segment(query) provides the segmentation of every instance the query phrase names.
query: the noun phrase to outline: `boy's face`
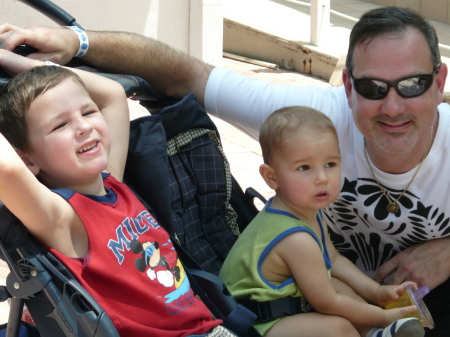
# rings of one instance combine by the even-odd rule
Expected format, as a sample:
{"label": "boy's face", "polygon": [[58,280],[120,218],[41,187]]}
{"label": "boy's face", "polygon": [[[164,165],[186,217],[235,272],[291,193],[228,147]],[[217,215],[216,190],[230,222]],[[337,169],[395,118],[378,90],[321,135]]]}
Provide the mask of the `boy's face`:
{"label": "boy's face", "polygon": [[274,169],[276,182],[276,192],[277,196],[293,209],[301,213],[308,211],[316,211],[323,208],[336,199],[340,191],[341,167],[341,158],[337,140],[335,135],[330,132],[324,132],[313,130],[300,130],[299,132],[290,134],[288,143],[283,145],[281,149],[275,152],[270,165]]}
{"label": "boy's face", "polygon": [[108,162],[108,157],[111,143],[105,119],[86,91],[82,86],[70,79],[66,79],[61,83],[38,97],[33,101],[26,115],[31,150],[27,155],[32,164],[28,166],[41,180],[47,186],[51,188],[65,187],[67,188],[79,185],[87,184],[97,177],[99,173],[106,169]]}

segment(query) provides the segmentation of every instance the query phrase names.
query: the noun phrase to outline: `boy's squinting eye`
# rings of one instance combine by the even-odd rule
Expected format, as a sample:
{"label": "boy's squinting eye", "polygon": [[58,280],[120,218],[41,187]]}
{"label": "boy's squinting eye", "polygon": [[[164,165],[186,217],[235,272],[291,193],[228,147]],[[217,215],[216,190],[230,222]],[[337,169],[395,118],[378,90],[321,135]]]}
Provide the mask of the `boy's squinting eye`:
{"label": "boy's squinting eye", "polygon": [[95,113],[99,111],[96,110],[93,110],[86,112],[81,115],[86,116],[87,116]]}
{"label": "boy's squinting eye", "polygon": [[330,162],[326,164],[325,167],[329,168],[334,167],[337,165],[335,162]]}
{"label": "boy's squinting eye", "polygon": [[67,123],[62,123],[60,124],[53,129],[52,132],[57,130],[65,126],[66,124]]}
{"label": "boy's squinting eye", "polygon": [[301,171],[305,171],[309,169],[311,167],[308,165],[303,165],[299,167],[298,170]]}

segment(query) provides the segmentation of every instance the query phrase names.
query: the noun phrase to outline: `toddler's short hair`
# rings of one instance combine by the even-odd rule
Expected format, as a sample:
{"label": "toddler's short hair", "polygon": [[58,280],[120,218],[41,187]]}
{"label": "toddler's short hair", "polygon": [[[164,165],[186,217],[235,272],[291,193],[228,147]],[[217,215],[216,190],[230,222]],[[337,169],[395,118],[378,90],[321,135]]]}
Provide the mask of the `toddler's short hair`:
{"label": "toddler's short hair", "polygon": [[0,131],[10,143],[14,147],[23,151],[28,151],[31,149],[28,137],[28,131],[26,119],[26,114],[32,102],[39,96],[46,92],[46,91],[55,87],[66,79],[71,79],[85,88],[85,85],[79,76],[66,68],[54,66],[43,66],[36,67],[19,74],[10,81],[0,92]]}
{"label": "toddler's short hair", "polygon": [[330,119],[324,114],[318,110],[302,106],[290,106],[275,111],[266,119],[261,128],[259,136],[259,140],[262,151],[263,159],[265,163],[270,165],[273,155],[277,151],[289,140],[289,136],[293,133],[300,132],[303,130],[314,130],[318,132],[330,132],[338,138],[336,130]]}

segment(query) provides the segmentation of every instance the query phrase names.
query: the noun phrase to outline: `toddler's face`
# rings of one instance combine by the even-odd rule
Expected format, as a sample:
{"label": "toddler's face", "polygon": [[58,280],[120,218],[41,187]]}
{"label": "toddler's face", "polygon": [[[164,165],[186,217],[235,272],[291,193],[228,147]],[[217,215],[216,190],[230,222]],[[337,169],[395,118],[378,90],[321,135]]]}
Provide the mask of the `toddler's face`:
{"label": "toddler's face", "polygon": [[37,174],[44,184],[51,188],[72,186],[76,184],[85,183],[107,168],[108,158],[111,143],[105,119],[86,91],[82,86],[70,79],[66,79],[61,83],[35,99],[27,112],[27,123],[31,148],[30,157],[39,169]]}
{"label": "toddler's face", "polygon": [[298,210],[318,210],[323,208],[336,199],[339,194],[341,185],[341,158],[338,143],[335,135],[330,132],[321,132],[313,130],[303,130],[289,137],[289,141],[283,145],[283,148],[275,152],[271,165],[274,168],[278,187],[276,191],[278,196],[291,207]]}

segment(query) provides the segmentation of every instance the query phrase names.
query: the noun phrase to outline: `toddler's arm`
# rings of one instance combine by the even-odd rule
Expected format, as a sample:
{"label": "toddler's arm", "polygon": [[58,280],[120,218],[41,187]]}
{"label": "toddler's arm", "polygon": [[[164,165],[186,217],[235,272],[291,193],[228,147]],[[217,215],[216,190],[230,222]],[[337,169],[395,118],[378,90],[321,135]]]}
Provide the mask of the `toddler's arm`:
{"label": "toddler's arm", "polygon": [[367,301],[371,303],[375,303],[383,307],[387,304],[398,299],[405,292],[408,285],[412,285],[413,289],[417,289],[417,285],[413,282],[408,281],[401,284],[400,285],[382,286],[378,283],[361,272],[356,266],[343,256],[337,254],[337,258],[333,262],[332,275],[339,279],[350,287],[359,295]]}
{"label": "toddler's arm", "polygon": [[322,254],[316,241],[307,233],[295,233],[288,236],[275,246],[273,250],[287,265],[290,270],[303,294],[316,311],[325,314],[341,316],[356,324],[384,327],[417,309],[413,306],[399,309],[385,310],[379,307],[363,302],[357,300],[349,296],[343,294],[337,293],[329,279]]}
{"label": "toddler's arm", "polygon": [[338,253],[328,235],[327,242],[328,249],[333,265],[331,272],[332,276],[340,280],[351,288],[364,299],[370,303],[374,303],[384,308],[387,303],[397,300],[406,290],[406,287],[411,284],[414,289],[417,289],[417,285],[413,282],[405,282],[400,285],[386,286],[382,286],[359,270],[356,266],[345,257]]}

